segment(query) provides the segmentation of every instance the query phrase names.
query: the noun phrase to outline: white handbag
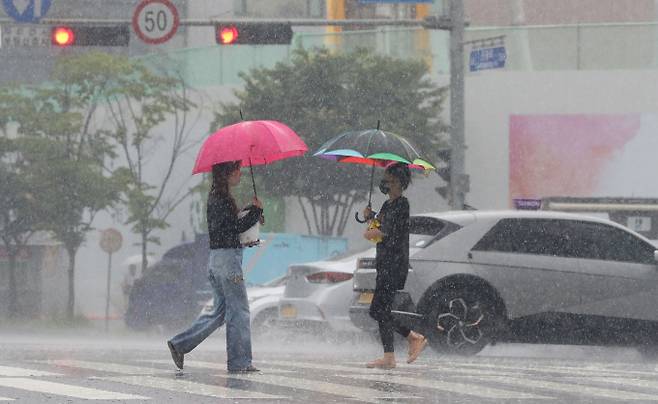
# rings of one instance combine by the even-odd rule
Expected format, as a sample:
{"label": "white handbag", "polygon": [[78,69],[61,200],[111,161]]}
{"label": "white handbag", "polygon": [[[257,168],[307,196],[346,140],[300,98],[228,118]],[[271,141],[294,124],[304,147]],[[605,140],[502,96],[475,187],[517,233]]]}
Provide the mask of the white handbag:
{"label": "white handbag", "polygon": [[[259,244],[260,240],[259,241],[260,221],[257,221],[253,226],[244,232],[240,234],[239,238],[242,246],[246,246],[250,247]],[[238,213],[238,217],[242,218],[248,214],[250,210],[244,210]]]}

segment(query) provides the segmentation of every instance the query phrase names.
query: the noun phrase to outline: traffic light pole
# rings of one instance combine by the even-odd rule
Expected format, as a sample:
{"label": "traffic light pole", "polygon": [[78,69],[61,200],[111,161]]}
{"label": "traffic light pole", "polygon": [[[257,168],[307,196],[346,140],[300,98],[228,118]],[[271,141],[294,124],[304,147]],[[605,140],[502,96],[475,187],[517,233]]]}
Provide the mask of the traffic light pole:
{"label": "traffic light pole", "polygon": [[465,88],[464,73],[464,49],[463,45],[464,29],[464,6],[462,0],[450,0],[450,18],[451,22],[450,39],[450,138],[452,151],[451,162],[451,176],[450,180],[451,192],[451,204],[453,209],[460,210],[464,209],[465,195],[468,181],[465,172],[465,113],[464,92]]}

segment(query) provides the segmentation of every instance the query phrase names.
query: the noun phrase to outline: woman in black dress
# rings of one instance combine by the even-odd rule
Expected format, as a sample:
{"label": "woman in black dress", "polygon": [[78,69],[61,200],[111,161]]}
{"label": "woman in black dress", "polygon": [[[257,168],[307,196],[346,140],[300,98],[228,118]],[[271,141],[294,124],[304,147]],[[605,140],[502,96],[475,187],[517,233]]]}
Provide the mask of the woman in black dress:
{"label": "woman in black dress", "polygon": [[[363,236],[369,240],[380,240],[376,246],[376,266],[377,274],[375,290],[369,313],[379,324],[379,331],[384,350],[384,357],[365,364],[369,368],[379,368],[390,369],[396,366],[394,351],[394,331],[405,337],[409,344],[407,363],[413,362],[419,355],[427,343],[426,337],[407,328],[398,326],[395,322],[391,312],[396,291],[403,289],[406,281],[409,267],[409,235],[410,215],[409,202],[402,194],[411,182],[411,175],[408,167],[400,163],[394,163],[387,168],[379,187],[382,193],[386,194],[390,197],[382,206],[376,218],[380,223],[380,228],[373,228],[366,231]],[[364,217],[372,217],[372,211],[367,207],[364,213]]]}

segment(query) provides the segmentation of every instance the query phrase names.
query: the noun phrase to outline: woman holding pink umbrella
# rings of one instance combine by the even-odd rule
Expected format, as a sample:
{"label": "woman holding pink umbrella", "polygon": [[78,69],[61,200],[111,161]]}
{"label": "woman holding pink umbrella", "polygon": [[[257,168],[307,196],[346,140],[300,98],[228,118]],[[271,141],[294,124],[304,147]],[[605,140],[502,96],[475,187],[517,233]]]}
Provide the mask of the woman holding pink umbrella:
{"label": "woman holding pink umbrella", "polygon": [[243,246],[240,242],[240,235],[258,222],[262,218],[263,208],[257,197],[254,182],[254,198],[245,215],[238,218],[238,209],[229,189],[239,184],[241,176],[240,167],[244,165],[264,164],[284,158],[301,155],[307,150],[306,146],[290,128],[277,121],[245,121],[219,130],[205,141],[198,156],[193,173],[212,171],[212,183],[208,198],[207,217],[210,247],[209,266],[209,280],[214,292],[213,312],[201,316],[186,330],[175,336],[167,342],[173,361],[177,368],[182,370],[184,363],[184,355],[191,351],[221,325],[227,324],[226,344],[227,352],[227,370],[231,373],[246,373],[259,371],[252,363],[252,357],[249,307],[242,269],[242,256]]}

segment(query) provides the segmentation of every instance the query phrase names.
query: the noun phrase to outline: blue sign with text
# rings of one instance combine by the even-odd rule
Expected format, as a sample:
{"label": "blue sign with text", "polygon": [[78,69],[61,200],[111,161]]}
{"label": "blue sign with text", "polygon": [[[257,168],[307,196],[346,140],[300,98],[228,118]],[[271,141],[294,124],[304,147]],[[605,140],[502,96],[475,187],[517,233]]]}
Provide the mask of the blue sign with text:
{"label": "blue sign with text", "polygon": [[471,72],[482,70],[501,68],[505,67],[506,57],[506,50],[504,46],[500,46],[496,47],[492,47],[473,49],[470,54],[469,66]]}
{"label": "blue sign with text", "polygon": [[53,0],[2,0],[3,7],[7,15],[17,22],[24,23],[36,23],[43,17],[44,17],[50,8]]}

